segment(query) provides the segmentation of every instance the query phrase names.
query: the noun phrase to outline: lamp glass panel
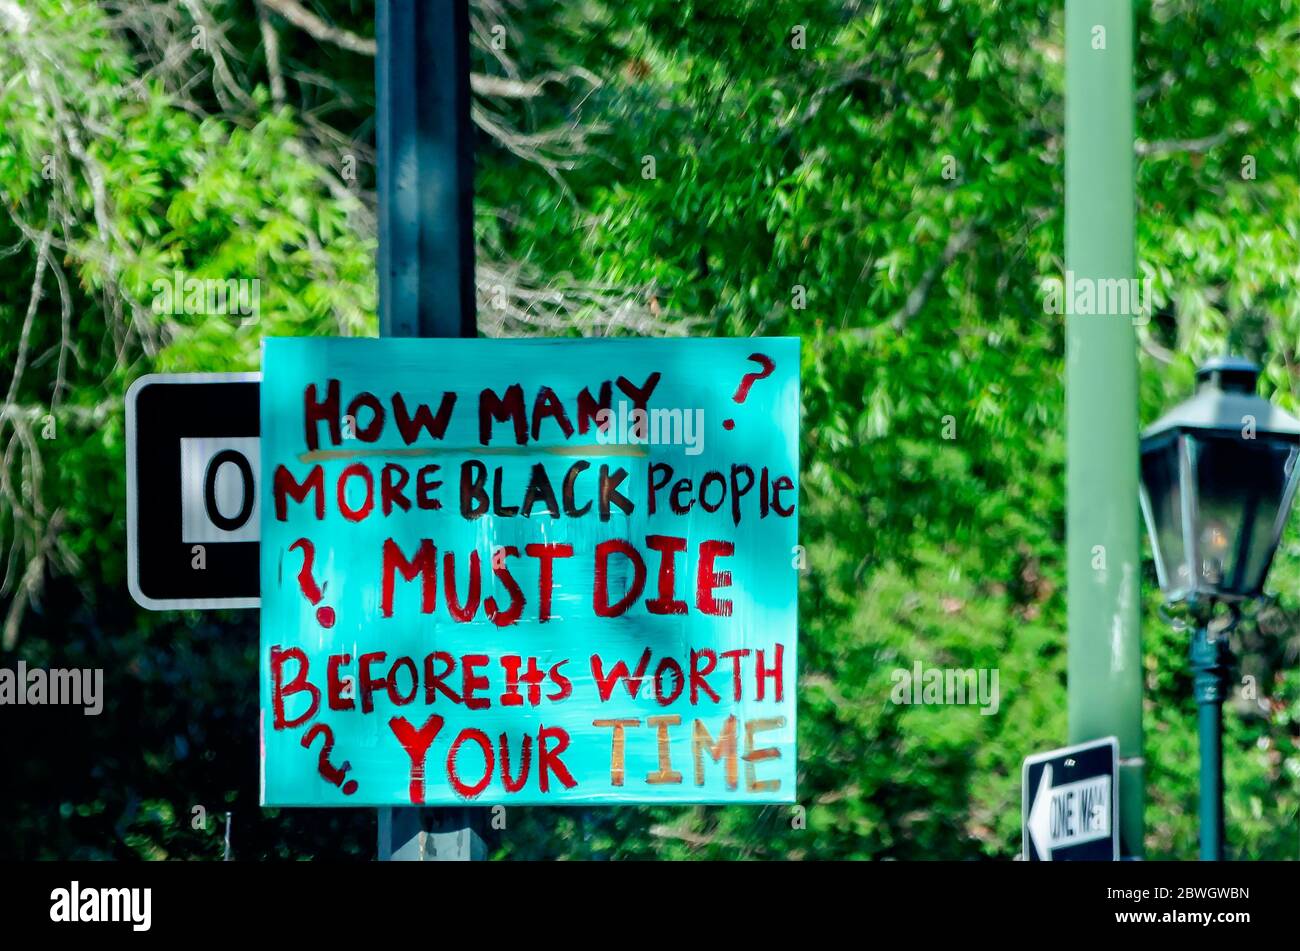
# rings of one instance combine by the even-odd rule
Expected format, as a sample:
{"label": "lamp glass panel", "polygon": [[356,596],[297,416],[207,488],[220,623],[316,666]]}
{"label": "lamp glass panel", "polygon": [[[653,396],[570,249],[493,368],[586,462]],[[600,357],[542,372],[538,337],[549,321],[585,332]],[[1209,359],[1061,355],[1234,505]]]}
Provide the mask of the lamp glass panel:
{"label": "lamp glass panel", "polygon": [[1249,440],[1235,434],[1197,434],[1191,438],[1193,477],[1195,481],[1198,505],[1195,528],[1197,585],[1201,590],[1236,595],[1257,594],[1273,552],[1274,528],[1287,485],[1292,444],[1261,437]]}
{"label": "lamp glass panel", "polygon": [[1182,491],[1179,474],[1180,439],[1170,438],[1163,443],[1147,448],[1141,455],[1141,478],[1148,497],[1152,525],[1148,526],[1164,570],[1161,582],[1167,591],[1185,591],[1192,587],[1191,569],[1185,551],[1183,538]]}

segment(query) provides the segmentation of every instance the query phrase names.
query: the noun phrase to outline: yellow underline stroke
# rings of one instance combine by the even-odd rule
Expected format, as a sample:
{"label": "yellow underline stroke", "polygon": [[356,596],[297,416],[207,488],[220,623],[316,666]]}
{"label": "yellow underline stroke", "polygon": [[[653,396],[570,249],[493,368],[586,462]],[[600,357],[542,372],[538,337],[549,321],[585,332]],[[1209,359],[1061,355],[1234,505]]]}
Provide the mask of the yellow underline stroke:
{"label": "yellow underline stroke", "polygon": [[523,456],[541,453],[564,456],[584,456],[646,458],[649,454],[647,448],[641,445],[607,444],[591,445],[466,447],[409,447],[397,449],[371,448],[315,450],[300,454],[297,459],[303,463],[310,463],[378,456],[401,457],[428,457],[444,455],[483,456],[501,455],[512,456]]}

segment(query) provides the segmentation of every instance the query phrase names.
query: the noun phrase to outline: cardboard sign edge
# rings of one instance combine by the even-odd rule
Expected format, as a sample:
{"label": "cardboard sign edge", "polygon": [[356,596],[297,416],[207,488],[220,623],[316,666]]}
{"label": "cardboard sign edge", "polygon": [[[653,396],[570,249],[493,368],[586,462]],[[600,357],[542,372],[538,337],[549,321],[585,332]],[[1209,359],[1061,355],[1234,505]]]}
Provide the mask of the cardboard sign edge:
{"label": "cardboard sign edge", "polygon": [[[792,806],[800,804],[798,788],[798,705],[796,699],[792,718],[795,737],[791,744],[791,754],[794,761],[793,776],[789,789],[772,796],[729,798],[721,796],[678,799],[662,799],[613,796],[601,796],[559,800],[541,797],[507,798],[477,797],[470,799],[434,797],[418,805],[404,799],[355,801],[345,797],[335,801],[298,801],[290,797],[269,797],[267,785],[264,710],[259,714],[259,805],[263,808],[320,809],[454,808],[537,807],[568,809],[626,806],[656,806],[679,807],[708,806]],[[768,340],[793,342],[797,366],[794,377],[799,398],[796,414],[796,430],[794,442],[794,464],[802,485],[802,456],[799,436],[803,431],[802,396],[802,337],[797,335],[746,338],[755,342]],[[570,343],[579,338],[557,337],[507,338],[514,342],[537,344]],[[601,338],[639,343],[662,338]],[[741,338],[688,337],[671,339],[702,340],[732,340]],[[797,642],[799,611],[799,602],[795,600],[795,633]],[[272,340],[296,340],[300,337],[264,337],[263,344]],[[795,648],[795,679],[798,680],[799,654]],[[795,537],[798,538],[799,509],[794,518]],[[345,338],[357,341],[381,340],[385,338]],[[458,339],[452,338],[443,342],[460,343]],[[262,374],[250,374],[259,380]]]}

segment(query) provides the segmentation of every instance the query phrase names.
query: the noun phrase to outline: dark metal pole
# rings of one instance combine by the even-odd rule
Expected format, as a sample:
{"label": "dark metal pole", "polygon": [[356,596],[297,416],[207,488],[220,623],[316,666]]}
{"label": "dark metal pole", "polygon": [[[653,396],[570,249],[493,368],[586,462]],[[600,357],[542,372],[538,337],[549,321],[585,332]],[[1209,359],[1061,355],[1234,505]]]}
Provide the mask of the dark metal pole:
{"label": "dark metal pole", "polygon": [[[477,337],[474,268],[473,219],[473,132],[469,116],[469,0],[379,0],[376,10],[376,76],[379,232],[378,270],[380,335],[400,337]],[[436,810],[414,807],[379,809],[378,853],[380,860],[480,860],[486,857],[480,811],[466,808]]]}
{"label": "dark metal pole", "polygon": [[379,240],[378,262],[380,335],[406,337],[477,337],[475,295],[473,228],[473,131],[470,119],[468,0],[379,0],[376,19],[378,53],[376,61]]}
{"label": "dark metal pole", "polygon": [[1200,757],[1199,817],[1200,831],[1200,859],[1206,861],[1221,861],[1224,857],[1224,825],[1222,747],[1222,706],[1228,686],[1230,656],[1226,633],[1212,639],[1205,624],[1198,622],[1190,649],[1191,666],[1194,672],[1194,691],[1198,706]]}

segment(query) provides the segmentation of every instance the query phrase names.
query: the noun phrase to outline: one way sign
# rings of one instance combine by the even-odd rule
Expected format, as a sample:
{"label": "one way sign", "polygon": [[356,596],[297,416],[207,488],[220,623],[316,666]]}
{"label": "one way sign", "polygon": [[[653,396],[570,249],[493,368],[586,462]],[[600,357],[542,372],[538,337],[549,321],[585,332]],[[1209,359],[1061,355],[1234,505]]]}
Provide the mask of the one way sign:
{"label": "one way sign", "polygon": [[1023,853],[1028,861],[1113,861],[1119,858],[1116,784],[1118,745],[1116,737],[1108,738],[1029,757],[1024,761],[1022,779]]}

